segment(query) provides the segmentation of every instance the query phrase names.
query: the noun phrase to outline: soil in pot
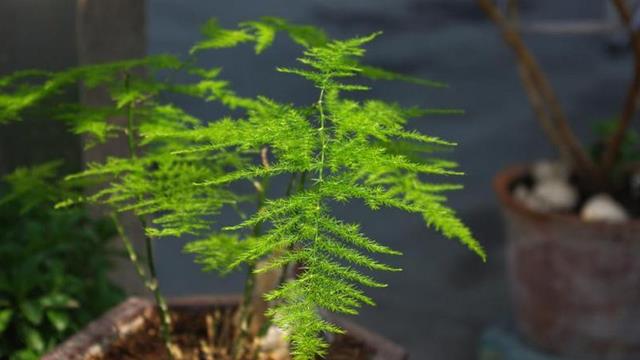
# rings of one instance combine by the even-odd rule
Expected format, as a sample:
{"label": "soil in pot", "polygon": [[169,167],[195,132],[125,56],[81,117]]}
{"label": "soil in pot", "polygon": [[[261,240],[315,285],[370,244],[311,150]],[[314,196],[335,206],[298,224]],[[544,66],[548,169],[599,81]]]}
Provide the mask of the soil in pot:
{"label": "soil in pot", "polygon": [[[234,342],[233,337],[236,332],[234,320],[237,314],[237,307],[229,307],[209,308],[200,307],[196,308],[179,307],[172,310],[173,327],[173,339],[183,360],[232,360],[230,353]],[[145,318],[143,326],[138,326],[138,330],[124,337],[118,339],[106,348],[103,354],[91,356],[88,360],[134,360],[147,359],[162,360],[169,359],[159,331],[159,318],[154,314]],[[365,343],[353,337],[346,335],[334,336],[325,359],[330,360],[368,360],[372,358],[373,352]],[[249,355],[242,360],[287,360],[289,356],[284,356],[281,348],[270,352],[260,352],[257,357]]]}

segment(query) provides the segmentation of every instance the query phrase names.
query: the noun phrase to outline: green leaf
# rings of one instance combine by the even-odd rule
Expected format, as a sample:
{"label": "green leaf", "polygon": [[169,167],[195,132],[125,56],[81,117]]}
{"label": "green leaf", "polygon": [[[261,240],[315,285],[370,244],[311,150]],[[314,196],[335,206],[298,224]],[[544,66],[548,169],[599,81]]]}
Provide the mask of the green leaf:
{"label": "green leaf", "polygon": [[241,43],[247,42],[254,39],[253,35],[244,30],[230,30],[222,28],[216,19],[211,19],[205,23],[201,29],[202,33],[205,37],[205,40],[201,41],[191,48],[191,54],[204,50],[211,49],[216,49],[233,47]]}
{"label": "green leaf", "polygon": [[13,314],[13,310],[9,309],[4,309],[6,310],[0,310],[0,336],[7,329],[11,321]]}
{"label": "green leaf", "polygon": [[61,332],[67,329],[69,325],[70,319],[67,313],[60,311],[50,310],[45,313],[47,317],[56,330]]}
{"label": "green leaf", "polygon": [[34,328],[27,326],[23,326],[19,329],[24,342],[28,347],[30,349],[38,353],[42,353],[45,349],[45,342],[40,332]]}
{"label": "green leaf", "polygon": [[446,88],[447,84],[441,82],[409,76],[393,72],[383,69],[371,66],[362,66],[362,70],[361,74],[366,77],[376,80],[395,80],[410,83],[427,87],[442,88]]}
{"label": "green leaf", "polygon": [[241,23],[241,26],[252,28],[255,30],[255,42],[256,40],[255,50],[256,54],[260,54],[273,43],[277,30],[275,27],[270,25],[263,22],[255,21],[251,21],[249,22]]}
{"label": "green leaf", "polygon": [[57,293],[52,293],[45,296],[39,299],[40,305],[45,308],[73,308],[78,307],[78,302],[69,296],[65,294],[56,292]]}
{"label": "green leaf", "polygon": [[10,360],[37,360],[41,357],[37,354],[40,353],[29,349],[26,349],[24,350],[19,351],[11,356]]}
{"label": "green leaf", "polygon": [[42,321],[43,315],[43,309],[41,305],[35,302],[26,301],[19,305],[22,315],[30,322],[35,325],[39,325]]}

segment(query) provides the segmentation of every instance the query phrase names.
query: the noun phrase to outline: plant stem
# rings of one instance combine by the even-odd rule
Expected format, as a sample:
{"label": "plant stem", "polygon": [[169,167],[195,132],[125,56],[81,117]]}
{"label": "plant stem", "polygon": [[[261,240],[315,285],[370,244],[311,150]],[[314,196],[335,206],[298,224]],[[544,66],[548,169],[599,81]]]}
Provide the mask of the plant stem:
{"label": "plant stem", "polygon": [[[169,358],[174,359],[171,335],[171,320],[167,303],[160,291],[156,271],[152,240],[145,232],[144,239],[147,267],[149,272],[148,277],[144,277],[145,286],[153,294],[160,319],[161,333]],[[133,113],[134,107],[134,103],[129,103],[127,107],[127,135],[130,158],[136,159],[138,150],[134,130],[135,126]],[[143,231],[147,229],[147,221],[141,216],[137,216],[139,222],[142,227]],[[125,89],[128,91],[130,87],[130,73],[125,73]],[[135,251],[131,243],[127,237],[127,242],[129,243],[131,250]],[[139,275],[142,272],[138,271]],[[125,243],[125,247],[128,247]]]}
{"label": "plant stem", "polygon": [[[282,267],[279,279],[278,280],[276,288],[282,285],[286,282],[288,276],[289,270],[289,265],[285,263]],[[297,173],[292,173],[285,195],[285,197],[289,197],[293,192],[293,185]],[[300,176],[300,184],[297,190],[298,192],[304,190],[304,177],[306,177],[306,172],[303,172]],[[264,331],[268,330],[268,326],[262,326]],[[293,245],[289,245],[289,250],[293,249]],[[270,321],[267,321],[267,324],[270,324]]]}
{"label": "plant stem", "polygon": [[323,87],[320,92],[319,98],[317,102],[317,107],[319,112],[320,120],[320,126],[318,129],[319,136],[321,144],[320,155],[320,160],[318,172],[318,177],[317,182],[322,184],[323,180],[324,167],[325,157],[325,152],[327,145],[327,141],[325,131],[325,118],[323,102],[325,90]]}
{"label": "plant stem", "polygon": [[[171,359],[174,359],[171,335],[171,319],[167,303],[165,299],[160,292],[155,265],[155,259],[153,251],[153,246],[151,238],[145,234],[145,248],[147,264],[149,271],[149,279],[147,287],[153,294],[159,314],[161,322],[161,334],[167,350]],[[147,226],[146,220],[142,217],[139,216],[138,219],[144,230]]]}
{"label": "plant stem", "polygon": [[[274,288],[278,288],[286,282],[289,276],[290,270],[292,264],[284,264],[280,270],[280,275],[276,284]],[[261,326],[257,336],[261,336],[259,337],[265,336],[267,332],[272,323],[271,318],[266,318],[264,322]],[[293,184],[294,184],[297,173],[292,173],[285,193],[285,197],[288,197],[294,193]],[[306,175],[306,171],[300,174],[300,182],[296,190],[299,192],[304,190],[304,184]],[[295,246],[291,245],[290,244],[287,251],[291,251]]]}
{"label": "plant stem", "polygon": [[299,192],[303,190],[304,190],[306,183],[307,171],[303,171],[301,174],[300,179],[297,190]]}
{"label": "plant stem", "polygon": [[293,187],[297,173],[292,173],[285,192],[285,197],[289,197],[291,195],[293,188]]}
{"label": "plant stem", "polygon": [[117,232],[124,244],[130,261],[135,265],[136,271],[140,278],[142,278],[146,287],[147,278],[147,274],[145,273],[144,266],[139,257],[132,243],[128,237],[125,232],[122,224],[115,213],[112,213],[111,215],[113,222],[116,227]]}
{"label": "plant stem", "polygon": [[[112,213],[111,216],[116,228],[118,234],[124,243],[129,259],[133,263],[140,278],[142,278],[145,285],[149,290],[153,292],[156,303],[160,312],[162,326],[161,327],[161,333],[169,354],[172,358],[171,335],[169,331],[170,324],[170,320],[167,303],[157,290],[158,289],[158,285],[155,274],[155,266],[149,266],[149,277],[145,271],[144,266],[139,257],[131,241],[124,230],[122,224],[115,213]],[[153,259],[152,254],[147,253],[147,257],[151,259],[151,263],[153,263]],[[148,246],[147,250],[151,249]]]}
{"label": "plant stem", "polygon": [[255,288],[256,276],[254,272],[255,268],[255,264],[249,264],[247,271],[247,277],[245,281],[243,293],[243,299],[240,310],[239,327],[239,331],[233,345],[232,354],[233,358],[237,360],[240,359],[243,353],[243,348],[249,335],[249,326],[251,319],[251,306],[254,288]]}
{"label": "plant stem", "polygon": [[633,29],[631,12],[626,5],[624,0],[612,0],[613,3],[619,14],[622,21],[628,29],[634,54],[634,73],[632,81],[627,92],[624,106],[615,130],[608,140],[601,159],[602,170],[606,173],[612,170],[619,157],[622,144],[628,128],[630,125],[631,121],[637,110],[638,102],[638,98],[640,91],[640,32]]}
{"label": "plant stem", "polygon": [[[133,104],[129,103],[127,107],[127,135],[128,145],[130,157],[135,159],[137,156],[137,152],[135,139],[134,132],[134,125]],[[130,74],[125,72],[125,76],[124,85],[127,92],[130,88]]]}
{"label": "plant stem", "polygon": [[[249,264],[247,271],[247,280],[246,278],[243,294],[243,298],[240,310],[239,327],[239,332],[233,344],[232,353],[233,358],[237,360],[241,358],[244,353],[243,349],[247,340],[250,336],[249,328],[252,320],[252,313],[254,310],[252,305],[256,286],[257,277],[255,273],[256,264]],[[254,180],[253,184],[256,190],[256,207],[258,212],[263,207],[266,199],[266,189],[268,185],[268,181],[264,179],[262,180]],[[261,160],[264,167],[269,168],[268,156],[266,148],[261,149]],[[262,223],[256,223],[253,228],[253,236],[258,237],[261,233]]]}
{"label": "plant stem", "polygon": [[595,165],[577,139],[569,126],[567,118],[552,87],[535,59],[525,44],[519,33],[501,13],[492,0],[476,0],[480,6],[501,31],[506,44],[512,48],[521,69],[521,76],[539,121],[562,156],[569,159],[574,168],[585,182],[591,187],[601,187],[605,177]]}
{"label": "plant stem", "polygon": [[[320,127],[318,128],[318,132],[321,146],[319,155],[320,157],[318,169],[318,177],[315,185],[320,186],[324,180],[323,178],[325,158],[325,152],[327,145],[327,140],[325,132],[325,118],[323,102],[325,91],[325,87],[323,86],[320,92],[319,98],[317,102],[317,106],[319,113]],[[315,228],[314,243],[319,242],[320,232],[320,220],[322,209],[322,199],[319,194],[317,202],[317,212]]]}

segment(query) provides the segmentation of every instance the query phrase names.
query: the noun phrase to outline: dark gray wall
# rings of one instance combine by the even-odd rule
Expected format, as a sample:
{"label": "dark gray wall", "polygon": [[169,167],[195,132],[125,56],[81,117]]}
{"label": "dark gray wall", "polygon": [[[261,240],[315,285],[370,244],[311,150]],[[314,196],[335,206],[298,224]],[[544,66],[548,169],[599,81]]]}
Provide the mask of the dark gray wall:
{"label": "dark gray wall", "polygon": [[[77,64],[75,21],[76,0],[1,0],[0,5],[0,76],[18,70],[34,68],[52,70],[60,70]],[[27,118],[24,122],[11,124],[0,129],[0,174],[5,174],[20,165],[35,164],[55,159],[65,159],[69,170],[76,170],[80,168],[81,148],[79,139],[69,134],[62,123],[41,118]]]}

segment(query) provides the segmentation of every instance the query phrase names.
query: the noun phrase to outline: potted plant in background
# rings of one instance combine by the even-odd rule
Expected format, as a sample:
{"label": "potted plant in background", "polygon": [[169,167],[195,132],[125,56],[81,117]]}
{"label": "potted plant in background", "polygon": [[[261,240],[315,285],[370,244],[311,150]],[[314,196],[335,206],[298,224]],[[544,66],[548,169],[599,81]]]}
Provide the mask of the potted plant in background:
{"label": "potted plant in background", "polygon": [[516,23],[502,13],[492,0],[478,0],[479,5],[499,28],[506,43],[514,52],[520,77],[540,125],[560,153],[561,162],[542,162],[533,166],[509,168],[496,177],[495,186],[506,217],[508,238],[506,258],[517,323],[526,339],[545,350],[558,354],[580,359],[599,358],[637,358],[640,348],[640,223],[637,219],[640,200],[638,189],[639,172],[633,156],[634,136],[630,124],[636,114],[640,82],[640,34],[631,24],[631,13],[624,0],[613,0],[613,4],[629,31],[634,57],[633,76],[621,112],[616,121],[605,126],[602,142],[590,152],[581,146],[571,129],[554,91],[541,68],[519,34]]}
{"label": "potted plant in background", "polygon": [[[355,101],[344,95],[369,88],[355,81],[360,77],[406,81],[434,87],[443,84],[404,76],[361,64],[365,45],[379,34],[339,41],[328,39],[325,33],[312,27],[289,24],[282,19],[268,18],[244,23],[238,29],[224,29],[212,20],[203,27],[204,39],[192,48],[190,57],[183,61],[167,56],[73,69],[59,74],[46,74],[44,83],[24,82],[21,73],[0,81],[8,90],[0,114],[15,116],[40,99],[80,80],[89,86],[106,85],[114,99],[114,107],[105,109],[67,107],[53,109],[59,118],[69,121],[75,131],[93,133],[100,140],[122,131],[128,137],[131,151],[127,158],[112,158],[101,164],[94,164],[69,179],[96,178],[104,180],[105,187],[96,193],[59,204],[67,207],[79,201],[92,201],[108,205],[116,212],[132,212],[142,220],[148,239],[146,267],[139,263],[140,256],[127,246],[130,256],[156,295],[157,307],[137,298],[128,301],[45,357],[49,359],[118,359],[130,356],[161,358],[282,359],[313,359],[321,355],[331,359],[401,359],[407,355],[393,344],[351,324],[334,318],[330,313],[356,314],[361,305],[374,303],[361,288],[386,286],[369,275],[370,270],[399,271],[377,257],[400,254],[363,234],[358,225],[332,216],[332,208],[348,201],[360,201],[375,210],[386,206],[423,216],[427,224],[449,238],[458,239],[484,259],[485,252],[445,202],[445,193],[461,186],[438,182],[435,177],[461,175],[453,162],[433,157],[432,152],[455,144],[407,129],[408,119],[421,116],[455,114],[460,110],[407,108],[379,100]],[[279,103],[264,96],[247,98],[236,95],[219,76],[220,70],[199,67],[196,55],[202,51],[253,42],[258,53],[268,47],[280,31],[305,48],[300,68],[278,68],[281,72],[301,76],[318,90],[317,102],[303,106]],[[244,294],[239,298],[189,299],[171,301],[170,311],[163,305],[156,278],[145,275],[153,269],[151,238],[187,234],[200,238],[185,247],[207,269],[225,273],[243,265],[248,269]],[[235,115],[206,123],[163,99],[167,91],[221,103]],[[159,79],[168,72],[185,72],[196,80],[181,84]],[[226,211],[236,215],[237,225],[225,226],[214,223],[217,214]],[[135,76],[134,66],[166,71],[155,76]],[[128,118],[126,127],[112,126],[106,119],[120,114]]]}
{"label": "potted plant in background", "polygon": [[53,205],[76,191],[69,182],[59,180],[57,169],[61,163],[54,162],[28,168],[20,168],[5,177],[0,188],[0,291],[0,358],[15,360],[36,360],[104,312],[124,299],[124,294],[107,278],[107,273],[113,266],[112,261],[116,254],[109,240],[116,234],[109,218],[91,218],[85,209],[77,208],[53,210]]}

